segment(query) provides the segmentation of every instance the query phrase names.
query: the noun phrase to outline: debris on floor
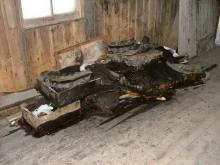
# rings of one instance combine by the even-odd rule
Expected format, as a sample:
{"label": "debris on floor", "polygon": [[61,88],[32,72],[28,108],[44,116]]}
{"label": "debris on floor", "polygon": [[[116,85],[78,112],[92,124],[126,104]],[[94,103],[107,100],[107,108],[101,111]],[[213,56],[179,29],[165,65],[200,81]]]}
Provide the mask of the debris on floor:
{"label": "debris on floor", "polygon": [[17,112],[19,113],[16,113],[12,115],[7,117],[8,122],[9,122],[11,127],[15,127],[18,126],[18,122],[21,118],[22,117],[22,113],[21,112]]}
{"label": "debris on floor", "polygon": [[[191,86],[196,86],[205,83],[204,79],[207,75],[201,66],[192,66],[187,64],[186,57],[180,55],[173,49],[155,44],[150,43],[148,37],[144,37],[142,41],[138,42],[133,39],[116,43],[111,43],[108,48],[108,54],[104,61],[98,61],[93,64],[85,64],[72,66],[56,71],[45,72],[40,75],[37,82],[37,88],[45,97],[46,102],[52,103],[51,105],[40,103],[37,108],[23,108],[27,110],[23,114],[23,119],[29,124],[37,130],[43,125],[48,122],[55,121],[61,116],[77,111],[82,115],[89,112],[98,115],[113,116],[127,110],[149,102],[163,102],[169,100],[176,92],[179,89]],[[42,117],[46,117],[43,122]],[[35,118],[40,116],[40,118]]]}

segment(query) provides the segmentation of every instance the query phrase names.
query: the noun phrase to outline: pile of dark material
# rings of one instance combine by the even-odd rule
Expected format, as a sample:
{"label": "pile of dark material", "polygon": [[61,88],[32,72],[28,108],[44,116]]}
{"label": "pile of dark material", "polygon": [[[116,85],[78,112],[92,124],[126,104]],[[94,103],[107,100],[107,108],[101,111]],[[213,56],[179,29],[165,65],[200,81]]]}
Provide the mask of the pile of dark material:
{"label": "pile of dark material", "polygon": [[[85,112],[93,110],[105,115],[113,115],[125,110],[129,109],[150,101],[165,101],[173,96],[178,88],[179,89],[204,83],[205,73],[200,67],[194,67],[184,64],[180,64],[184,57],[180,56],[173,57],[173,51],[165,49],[165,48],[156,44],[149,43],[149,39],[145,36],[141,43],[137,43],[134,39],[110,44],[108,50],[108,58],[100,63],[87,66],[84,71],[80,71],[79,66],[74,66],[55,72],[44,72],[38,79],[39,86],[43,87],[41,83],[54,90],[59,96],[62,96],[61,100],[56,101],[56,105],[62,106],[78,99],[82,101],[82,108]],[[46,94],[49,100],[51,96],[51,91],[46,91]],[[74,96],[70,94],[74,92]],[[76,88],[80,86],[82,88]]]}
{"label": "pile of dark material", "polygon": [[62,107],[72,103],[76,101],[84,99],[87,96],[93,93],[96,80],[94,79],[93,74],[91,71],[80,71],[80,65],[75,65],[77,66],[71,66],[57,71],[45,72],[44,72],[38,77],[37,82],[37,89],[52,103],[54,107]]}
{"label": "pile of dark material", "polygon": [[98,88],[94,94],[86,97],[84,101],[86,104],[85,108],[89,109],[94,108],[106,114],[117,114],[124,110],[146,103],[154,101],[165,101],[171,98],[175,94],[177,89],[183,88],[196,85],[203,84],[206,76],[205,72],[203,71],[201,67],[195,67],[181,63],[184,57],[179,56],[174,58],[171,51],[169,51],[162,47],[155,44],[148,43],[148,39],[144,38],[142,43],[137,44],[134,40],[125,41],[118,43],[114,43],[109,46],[109,50],[108,59],[102,64],[95,64],[87,67],[87,70],[92,71],[94,78],[100,78],[99,84],[96,84]]}

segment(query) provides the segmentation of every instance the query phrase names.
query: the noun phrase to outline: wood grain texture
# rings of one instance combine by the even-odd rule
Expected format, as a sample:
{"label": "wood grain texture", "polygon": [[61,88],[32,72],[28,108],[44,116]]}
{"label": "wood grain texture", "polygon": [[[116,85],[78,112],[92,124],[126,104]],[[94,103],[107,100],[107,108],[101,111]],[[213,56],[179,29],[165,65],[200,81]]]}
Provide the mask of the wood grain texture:
{"label": "wood grain texture", "polygon": [[[119,41],[134,38],[140,41],[144,35],[150,37],[151,41],[157,43],[175,48],[179,46],[181,54],[198,54],[201,50],[206,50],[212,47],[214,43],[213,37],[215,35],[217,24],[217,0],[161,0],[82,0],[82,7],[83,15],[82,19],[64,22],[54,25],[46,26],[25,30],[22,27],[22,23],[19,15],[18,0],[1,0],[0,3],[0,76],[0,92],[9,92],[21,90],[34,86],[36,77],[42,72],[46,70],[51,70],[56,68],[56,64],[55,55],[61,50],[80,44],[97,37],[103,37],[106,43]],[[192,17],[187,18],[191,13]],[[179,11],[179,4],[181,7]],[[181,13],[184,12],[189,15]],[[195,8],[195,10],[190,9]]]}
{"label": "wood grain texture", "polygon": [[184,1],[180,1],[180,17],[179,36],[179,50],[180,54],[186,55],[190,57],[193,57],[199,55],[202,51],[206,51],[214,47],[215,43],[216,32],[218,20],[219,18],[219,4],[217,0],[199,0],[201,1],[195,0],[186,0]]}
{"label": "wood grain texture", "polygon": [[[153,42],[169,45],[173,45],[177,47],[178,41],[178,23],[174,23],[176,21],[178,22],[178,14],[179,0],[97,0],[96,5],[97,6],[96,11],[100,17],[98,21],[98,25],[103,28],[99,33],[104,36],[107,42],[111,42],[125,40],[133,37],[138,40],[141,40],[144,35],[149,36]],[[176,36],[172,39],[171,41],[171,36]],[[175,27],[175,31],[173,31],[174,25]],[[175,33],[175,35],[172,34]]]}
{"label": "wood grain texture", "polygon": [[197,34],[198,50],[197,52],[199,56],[199,54],[204,51],[207,51],[213,48],[215,45],[216,31],[219,18],[219,12],[218,1],[216,0],[210,0],[208,1],[204,0],[200,0],[200,3],[198,3],[197,12],[198,13],[197,18]]}
{"label": "wood grain texture", "polygon": [[19,10],[17,0],[1,0],[0,3],[0,50],[0,92],[11,92],[25,89],[29,87],[33,87],[35,83],[36,78],[41,72],[54,69],[56,67],[55,56],[56,52],[66,48],[86,41],[96,36],[95,23],[95,0],[85,0],[83,7],[83,16],[80,20],[69,21],[61,23],[54,25],[46,26],[25,30],[21,26],[22,23],[19,14]]}
{"label": "wood grain texture", "polygon": [[[1,7],[0,18],[0,23],[5,26],[0,27],[1,34],[0,38],[1,54],[2,57],[0,61],[1,73],[1,78],[4,80],[0,82],[0,92],[6,92],[20,90],[29,87],[33,87],[36,78],[41,72],[54,69],[56,66],[55,53],[61,50],[84,42],[96,37],[103,37],[107,43],[115,41],[125,40],[134,37],[139,40],[145,35],[149,36],[155,42],[166,43],[168,38],[164,33],[170,34],[170,28],[173,24],[178,10],[178,0],[105,0],[85,0],[83,7],[84,15],[82,19],[71,21],[49,26],[45,26],[26,30],[22,30],[21,23],[18,13],[18,7],[15,2],[17,0],[4,0],[0,2]],[[174,40],[172,45],[176,45],[178,39]],[[164,13],[168,13],[163,17]]]}
{"label": "wood grain texture", "polygon": [[84,7],[84,17],[81,19],[73,21],[61,23],[56,25],[46,26],[41,27],[24,31],[26,50],[30,65],[29,64],[30,70],[29,74],[30,78],[30,83],[33,87],[36,81],[36,77],[42,72],[47,70],[51,70],[56,68],[56,61],[55,56],[57,52],[64,49],[84,42],[96,36],[95,27],[95,15],[93,11],[93,6],[95,2],[94,0],[86,0]]}
{"label": "wood grain texture", "polygon": [[196,33],[196,7],[197,9],[196,3],[197,5],[196,0],[188,0],[184,1],[180,1],[180,22],[181,26],[179,28],[179,53],[183,55],[189,56],[191,57],[196,55],[197,54]]}
{"label": "wood grain texture", "polygon": [[18,10],[17,10],[15,1],[13,0],[1,0],[0,3],[0,34],[1,32],[0,39],[0,77],[1,80],[0,85],[0,91],[5,92],[13,91],[17,89],[25,89],[27,86],[27,79],[25,71],[26,69],[25,54],[22,43],[23,41],[23,37],[20,28],[19,18],[17,14]]}

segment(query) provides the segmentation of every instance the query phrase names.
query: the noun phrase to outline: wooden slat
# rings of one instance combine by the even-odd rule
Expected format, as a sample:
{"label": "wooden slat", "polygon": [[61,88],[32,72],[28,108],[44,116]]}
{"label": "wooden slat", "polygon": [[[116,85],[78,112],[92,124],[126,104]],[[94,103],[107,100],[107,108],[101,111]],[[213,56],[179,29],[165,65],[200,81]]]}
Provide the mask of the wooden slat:
{"label": "wooden slat", "polygon": [[32,29],[24,30],[22,29],[21,24],[18,5],[16,0],[1,0],[0,3],[0,50],[0,80],[0,92],[10,92],[24,89],[30,87],[34,85],[36,77],[42,72],[46,70],[50,70],[55,68],[55,52],[66,48],[86,41],[96,36],[95,23],[95,12],[94,8],[96,1],[94,0],[86,0],[83,11],[85,12],[83,18],[79,20],[76,20],[55,25],[41,27]]}
{"label": "wooden slat", "polygon": [[0,44],[0,49],[2,49],[0,61],[1,61],[2,67],[1,75],[0,91],[4,92],[15,91],[13,90],[24,89],[27,85],[27,80],[25,70],[26,69],[25,64],[25,54],[22,43],[23,43],[22,35],[21,31],[20,22],[19,24],[18,9],[17,11],[15,0],[3,0],[1,1],[0,2],[0,9],[1,17],[0,15],[1,30],[2,32],[0,37],[2,42],[1,46]]}
{"label": "wooden slat", "polygon": [[[112,9],[111,17],[112,17],[111,21],[112,19],[111,25],[110,25],[112,29],[111,33],[113,34],[111,34],[112,38],[108,41],[111,42],[116,42],[120,40],[119,36],[119,32],[118,32],[120,28],[120,14],[119,16],[120,12],[119,14],[120,10],[119,3],[117,0],[112,0],[114,1],[110,2],[110,7],[108,7]],[[110,34],[105,34],[108,35]],[[106,28],[105,26],[104,28]]]}
{"label": "wooden slat", "polygon": [[[172,31],[174,23],[178,14],[178,8],[179,0],[107,0],[109,1],[103,0],[99,0],[96,2],[100,8],[101,5],[102,9],[99,9],[99,14],[103,14],[98,19],[99,25],[102,21],[103,23],[101,24],[104,32],[100,34],[106,38],[107,42],[112,42],[125,40],[133,37],[140,41],[144,35],[149,36],[153,42],[157,42],[161,44],[174,45],[177,47],[178,39],[173,37],[178,37],[178,35],[173,35]],[[174,39],[167,40],[170,38],[170,33]],[[178,31],[175,32],[178,33]]]}
{"label": "wooden slat", "polygon": [[135,22],[136,18],[135,20],[136,6],[136,0],[129,0],[128,4],[128,8],[129,12],[128,10],[129,28],[129,34],[130,38],[134,37],[135,35]]}
{"label": "wooden slat", "polygon": [[[0,12],[0,25],[3,25],[1,26],[0,27],[0,58],[0,73],[1,77],[0,86],[0,91],[2,91],[2,92],[15,89],[15,84],[11,83],[11,82],[13,79],[13,74],[11,61],[11,57],[9,51],[9,46],[7,42],[7,37],[5,32],[6,30],[4,26],[4,24],[2,12]],[[2,5],[2,3],[0,3],[1,7]]]}
{"label": "wooden slat", "polygon": [[122,41],[120,40],[125,40],[129,39],[128,30],[128,1],[126,0],[127,1],[120,0],[122,1],[119,5],[119,11],[120,15],[119,13],[120,18],[119,16],[120,21],[119,26],[120,27],[119,32],[119,40]]}
{"label": "wooden slat", "polygon": [[215,43],[214,42],[216,35],[216,30],[219,12],[218,11],[218,4],[217,0],[208,0],[210,1],[202,0],[199,1],[195,0],[186,0],[184,1],[180,1],[180,18],[179,37],[179,50],[180,54],[187,55],[191,57],[197,56],[201,51],[206,51],[214,47]]}
{"label": "wooden slat", "polygon": [[32,89],[30,90],[29,90],[17,93],[10,94],[2,96],[0,96],[0,111],[6,109],[16,106],[17,106],[26,101],[31,100],[37,97],[41,96],[42,95],[35,90],[36,89]]}

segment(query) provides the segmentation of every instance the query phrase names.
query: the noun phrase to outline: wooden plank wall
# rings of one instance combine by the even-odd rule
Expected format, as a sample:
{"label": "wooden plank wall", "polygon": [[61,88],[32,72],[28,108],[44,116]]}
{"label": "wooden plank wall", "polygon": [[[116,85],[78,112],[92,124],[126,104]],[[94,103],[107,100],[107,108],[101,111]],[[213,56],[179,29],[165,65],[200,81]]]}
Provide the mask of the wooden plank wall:
{"label": "wooden plank wall", "polygon": [[134,37],[139,40],[145,35],[149,36],[155,42],[175,47],[177,46],[178,38],[178,16],[178,0],[86,0],[84,8],[85,14],[85,18],[80,20],[56,25],[37,28],[24,31],[26,53],[28,61],[28,76],[29,74],[28,84],[33,85],[37,76],[43,71],[55,68],[55,60],[54,56],[55,52],[99,36],[103,36],[107,42],[118,41],[127,39]]}
{"label": "wooden plank wall", "polygon": [[95,0],[85,0],[84,11],[84,17],[78,20],[62,23],[55,25],[41,27],[33,29],[25,30],[21,27],[21,22],[20,20],[18,6],[16,2],[18,0],[1,0],[0,3],[0,55],[0,92],[9,92],[26,89],[34,86],[36,77],[42,72],[46,70],[50,70],[55,68],[55,53],[60,50],[79,43],[84,42],[96,36],[95,25]]}
{"label": "wooden plank wall", "polygon": [[216,32],[218,20],[219,18],[219,5],[218,0],[183,0],[185,1],[180,1],[180,17],[179,36],[179,53],[184,55],[188,55],[189,57],[193,57],[199,55],[201,52],[206,51],[214,47],[215,43]]}
{"label": "wooden plank wall", "polygon": [[180,25],[182,26],[179,26],[179,43],[178,41],[179,46],[178,46],[180,55],[181,54],[184,55],[191,57],[195,56],[197,53],[197,46],[196,27],[196,17],[197,13],[196,12],[197,4],[196,0],[186,0],[184,1],[180,1]]}
{"label": "wooden plank wall", "polygon": [[[133,37],[140,41],[144,35],[149,36],[152,42],[177,48],[179,39],[179,46],[183,54],[191,51],[193,56],[201,50],[209,48],[214,45],[210,42],[215,34],[217,6],[217,0],[152,0],[85,0],[84,5],[84,17],[78,20],[62,23],[55,25],[41,27],[27,30],[23,30],[18,12],[17,0],[1,0],[0,3],[0,75],[0,92],[8,92],[20,90],[31,87],[35,84],[36,77],[42,72],[46,70],[50,70],[55,68],[55,55],[57,51],[67,48],[86,41],[95,37],[104,37],[107,43],[129,39]],[[179,22],[179,14],[180,12],[180,21],[181,27],[178,28]],[[188,13],[188,16],[184,15],[183,12]],[[193,18],[188,18],[191,14]],[[181,7],[179,11],[179,2]],[[189,22],[186,22],[186,17]],[[196,10],[190,10],[194,8]],[[210,45],[206,43],[211,43]]]}
{"label": "wooden plank wall", "polygon": [[201,52],[210,50],[211,49],[215,46],[216,32],[218,31],[216,31],[219,18],[219,8],[218,4],[220,1],[218,3],[218,0],[208,0],[210,1],[204,0],[200,0],[199,4],[198,2],[197,13],[197,35],[198,49],[197,54],[199,55]]}
{"label": "wooden plank wall", "polygon": [[50,70],[56,67],[55,64],[55,52],[76,44],[79,43],[86,41],[85,28],[85,21],[83,20],[78,20],[80,21],[75,21],[73,22],[43,27],[29,30],[24,32],[25,40],[25,44],[27,55],[28,60],[30,65],[29,68],[30,82],[28,83],[32,84],[35,83],[35,80],[38,75],[42,72],[46,70]]}
{"label": "wooden plank wall", "polygon": [[1,0],[0,3],[0,92],[4,92],[13,91],[17,89],[23,89],[27,87],[26,64],[26,60],[24,56],[24,51],[22,43],[23,41],[22,37],[23,39],[22,33],[20,29],[21,28],[19,22],[18,11],[16,7],[16,4],[14,0]]}
{"label": "wooden plank wall", "polygon": [[97,28],[100,35],[104,36],[107,42],[111,42],[129,39],[129,38],[133,37],[137,39],[137,40],[141,40],[144,35],[149,36],[153,42],[169,45],[167,46],[177,47],[178,39],[178,14],[179,0],[96,0],[96,14]]}
{"label": "wooden plank wall", "polygon": [[84,8],[85,13],[85,17],[82,19],[50,26],[46,26],[34,29],[24,31],[25,40],[25,44],[27,55],[28,60],[30,65],[29,68],[30,81],[29,84],[33,85],[37,76],[42,72],[46,70],[50,70],[56,68],[55,57],[56,52],[66,48],[86,41],[92,38],[97,36],[94,28],[95,26],[95,18],[93,13],[94,5],[94,0],[86,0]]}
{"label": "wooden plank wall", "polygon": [[84,5],[84,15],[83,19],[73,21],[54,25],[41,27],[33,29],[25,30],[21,27],[21,23],[18,12],[17,0],[0,0],[0,25],[1,23],[0,30],[1,33],[0,38],[0,92],[8,92],[20,90],[31,87],[35,84],[36,77],[42,72],[46,70],[50,70],[55,68],[55,55],[57,51],[67,48],[86,41],[95,37],[104,37],[107,42],[118,41],[128,39],[134,37],[139,40],[145,35],[149,36],[153,42],[164,44],[175,47],[177,46],[178,35],[178,0],[85,0]]}

